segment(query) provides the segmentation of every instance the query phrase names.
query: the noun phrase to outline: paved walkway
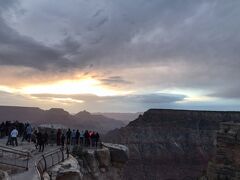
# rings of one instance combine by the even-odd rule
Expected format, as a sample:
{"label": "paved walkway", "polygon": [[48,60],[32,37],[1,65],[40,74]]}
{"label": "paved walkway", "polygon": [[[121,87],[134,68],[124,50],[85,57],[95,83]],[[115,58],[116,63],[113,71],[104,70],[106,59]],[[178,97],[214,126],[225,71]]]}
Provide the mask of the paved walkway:
{"label": "paved walkway", "polygon": [[[24,172],[12,175],[9,175],[11,180],[25,180],[29,179],[34,180],[39,180],[37,171],[35,167],[35,162],[39,160],[42,155],[42,154],[53,150],[57,148],[59,148],[55,145],[47,145],[43,153],[42,152],[37,152],[39,151],[35,149],[35,144],[26,142],[20,142],[20,138],[17,147],[9,146],[5,146],[7,147],[8,147],[23,151],[27,151],[31,153],[31,156],[29,162],[29,169],[26,171],[22,171]],[[6,145],[7,138],[2,138],[4,139],[0,139],[0,145],[4,146]]]}
{"label": "paved walkway", "polygon": [[[41,157],[43,153],[45,153],[49,152],[58,148],[59,148],[59,146],[53,145],[47,145],[45,148],[44,152],[38,152],[38,150],[36,150],[35,145],[34,143],[30,143],[25,141],[23,142],[21,142],[21,138],[18,138],[18,147],[8,146],[5,147],[15,148],[14,149],[23,151],[30,152],[30,156],[28,168],[30,168],[26,171],[23,171],[23,172],[11,175],[9,175],[11,180],[28,180],[26,179],[35,180],[39,180],[38,173],[36,169],[35,164]],[[2,138],[4,139],[0,139],[0,144],[1,146],[5,146],[6,144],[7,138]],[[84,149],[92,150],[96,149],[96,147],[84,147]],[[74,146],[70,146],[70,149],[74,148],[72,147]],[[48,163],[51,164],[51,162]]]}

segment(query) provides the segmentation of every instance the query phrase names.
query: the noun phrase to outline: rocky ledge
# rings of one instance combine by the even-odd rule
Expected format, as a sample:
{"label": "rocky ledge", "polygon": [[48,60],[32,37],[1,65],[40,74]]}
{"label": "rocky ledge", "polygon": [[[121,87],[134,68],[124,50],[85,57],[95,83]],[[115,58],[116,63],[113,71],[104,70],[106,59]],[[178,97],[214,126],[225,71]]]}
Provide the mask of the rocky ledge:
{"label": "rocky ledge", "polygon": [[54,167],[43,175],[45,180],[50,179],[63,180],[67,179],[80,180],[105,180],[107,179],[118,180],[122,179],[122,173],[123,167],[128,160],[129,156],[129,152],[126,146],[107,143],[103,143],[103,147],[99,149],[84,149],[79,146],[74,147],[72,150],[72,155],[67,160],[60,164]]}

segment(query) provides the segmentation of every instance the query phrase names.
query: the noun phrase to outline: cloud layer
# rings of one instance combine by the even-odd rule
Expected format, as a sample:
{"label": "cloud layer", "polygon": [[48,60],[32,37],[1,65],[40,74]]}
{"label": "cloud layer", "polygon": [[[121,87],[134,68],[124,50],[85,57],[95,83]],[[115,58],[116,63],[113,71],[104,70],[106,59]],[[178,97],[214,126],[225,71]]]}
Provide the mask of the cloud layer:
{"label": "cloud layer", "polygon": [[[126,1],[118,0],[114,1],[106,0],[101,1],[93,0],[89,1],[81,0],[77,1],[73,0],[66,1],[62,0],[38,0],[34,1],[26,0],[0,1],[0,70],[10,73],[0,79],[3,85],[13,86],[5,79],[11,79],[14,83],[21,82],[28,84],[37,82],[37,78],[42,83],[64,78],[74,79],[77,75],[90,76],[98,80],[103,84],[110,87],[129,90],[136,94],[125,99],[136,101],[137,107],[144,106],[161,106],[163,102],[175,105],[175,101],[180,101],[189,96],[188,92],[211,98],[220,98],[219,104],[232,99],[239,101],[240,96],[239,90],[240,64],[240,38],[239,34],[240,26],[238,19],[240,15],[240,1],[234,1],[214,0],[210,1],[204,0],[197,1],[189,0],[184,1],[175,0],[171,1],[167,0],[138,0]],[[10,74],[12,68],[22,69],[21,73],[15,74]],[[168,96],[155,97],[156,92],[167,92]],[[122,104],[126,103],[123,98]]]}

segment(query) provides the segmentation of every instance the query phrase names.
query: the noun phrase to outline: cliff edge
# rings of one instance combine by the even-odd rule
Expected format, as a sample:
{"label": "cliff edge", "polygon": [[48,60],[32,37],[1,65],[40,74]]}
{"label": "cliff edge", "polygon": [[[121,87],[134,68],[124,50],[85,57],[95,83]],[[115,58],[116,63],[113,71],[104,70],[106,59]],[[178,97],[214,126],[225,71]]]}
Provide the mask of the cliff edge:
{"label": "cliff edge", "polygon": [[240,112],[201,111],[179,110],[150,109],[137,119],[131,122],[125,127],[110,132],[104,137],[106,142],[109,142],[123,144],[129,147],[130,153],[130,158],[124,169],[124,179],[149,179],[153,180],[162,179],[172,179],[176,180],[181,179],[193,179],[198,177],[207,169],[208,161],[212,158],[215,153],[216,147],[216,134],[222,122],[240,122]]}
{"label": "cliff edge", "polygon": [[207,179],[210,180],[236,180],[240,179],[240,127],[240,123],[222,123],[220,129],[217,134],[217,148],[216,153],[213,159],[209,162],[207,174]]}
{"label": "cliff edge", "polygon": [[115,144],[103,143],[102,147],[97,149],[95,148],[83,148],[79,146],[73,147],[71,155],[67,160],[53,167],[49,172],[44,174],[45,180],[51,179],[56,180],[66,180],[70,179],[75,180],[104,180],[108,179],[117,180],[121,180],[123,175],[123,167],[128,160],[129,156],[129,152],[127,147],[122,145]]}

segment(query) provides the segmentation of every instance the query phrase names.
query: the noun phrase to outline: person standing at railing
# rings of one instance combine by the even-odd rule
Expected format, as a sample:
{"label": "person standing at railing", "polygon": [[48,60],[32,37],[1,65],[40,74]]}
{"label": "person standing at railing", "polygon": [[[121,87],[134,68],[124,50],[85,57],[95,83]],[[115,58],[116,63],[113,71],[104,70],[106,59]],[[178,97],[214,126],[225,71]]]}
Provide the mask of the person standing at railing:
{"label": "person standing at railing", "polygon": [[45,133],[43,135],[44,140],[44,144],[45,146],[49,144],[48,143],[49,136],[46,130]]}
{"label": "person standing at railing", "polygon": [[84,145],[84,132],[83,129],[80,133],[80,145]]}
{"label": "person standing at railing", "polygon": [[86,147],[90,146],[90,135],[88,131],[89,130],[85,130],[84,136],[85,142],[85,146],[88,146]]}
{"label": "person standing at railing", "polygon": [[79,144],[79,140],[80,134],[79,130],[76,131],[76,137],[75,135],[76,139],[76,144],[78,145]]}
{"label": "person standing at railing", "polygon": [[0,136],[1,138],[4,137],[5,133],[4,130],[5,128],[4,127],[5,125],[3,121],[0,126]]}
{"label": "person standing at railing", "polygon": [[96,146],[97,148],[98,144],[100,137],[100,136],[98,132],[95,134],[95,139],[96,141],[95,144],[96,142]]}
{"label": "person standing at railing", "polygon": [[18,130],[16,128],[15,126],[11,132],[11,138],[12,144],[14,147],[14,142],[17,147],[18,145],[17,138],[18,134]]}
{"label": "person standing at railing", "polygon": [[8,138],[6,144],[7,147],[10,143],[11,146],[12,144],[11,131],[11,129],[8,133]]}
{"label": "person standing at railing", "polygon": [[90,135],[91,143],[91,147],[95,147],[95,141],[96,143],[95,136],[95,132],[93,130],[92,133]]}
{"label": "person standing at railing", "polygon": [[61,146],[64,147],[65,141],[65,137],[64,133],[62,133],[61,138]]}
{"label": "person standing at railing", "polygon": [[39,147],[39,152],[43,152],[44,150],[44,145],[45,141],[44,143],[44,138],[43,134],[39,131],[37,135],[37,139]]}
{"label": "person standing at railing", "polygon": [[26,129],[27,139],[28,143],[29,142],[31,141],[32,129],[31,125],[29,123]]}
{"label": "person standing at railing", "polygon": [[75,145],[76,141],[76,132],[74,128],[71,135],[71,145]]}
{"label": "person standing at railing", "polygon": [[70,129],[69,128],[66,134],[67,140],[67,145],[71,144],[70,143],[71,137],[71,133],[72,133]]}

